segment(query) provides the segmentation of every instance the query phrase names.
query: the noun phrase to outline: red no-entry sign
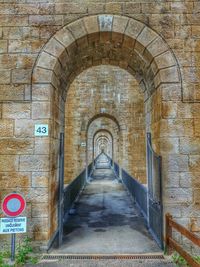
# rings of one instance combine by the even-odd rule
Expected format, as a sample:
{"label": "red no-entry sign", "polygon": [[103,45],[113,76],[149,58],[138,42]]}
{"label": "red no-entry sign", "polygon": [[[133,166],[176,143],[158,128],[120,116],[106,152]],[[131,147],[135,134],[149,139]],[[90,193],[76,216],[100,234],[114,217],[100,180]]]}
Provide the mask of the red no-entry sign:
{"label": "red no-entry sign", "polygon": [[7,195],[4,199],[2,203],[2,210],[6,216],[13,217],[19,216],[24,210],[26,206],[26,202],[22,195],[16,193],[12,193],[8,195]]}

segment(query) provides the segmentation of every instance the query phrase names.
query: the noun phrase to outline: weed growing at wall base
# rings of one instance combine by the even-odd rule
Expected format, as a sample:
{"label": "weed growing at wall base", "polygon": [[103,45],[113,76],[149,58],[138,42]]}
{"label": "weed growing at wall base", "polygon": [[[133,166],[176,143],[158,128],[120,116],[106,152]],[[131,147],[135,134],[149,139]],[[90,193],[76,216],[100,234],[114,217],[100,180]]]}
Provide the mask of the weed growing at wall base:
{"label": "weed growing at wall base", "polygon": [[31,254],[33,251],[33,247],[32,249],[31,242],[32,240],[28,237],[25,238],[25,239],[19,242],[16,249],[15,264],[10,265],[9,262],[10,256],[10,252],[7,250],[0,252],[0,267],[7,267],[12,266],[16,267],[25,265],[27,263],[35,264],[38,262],[38,258],[37,257],[33,257]]}
{"label": "weed growing at wall base", "polygon": [[[174,263],[178,266],[190,266],[184,258],[176,252],[174,252],[172,256],[172,259]],[[198,262],[196,263],[200,263],[200,256],[196,255],[195,257],[194,255],[194,259]]]}

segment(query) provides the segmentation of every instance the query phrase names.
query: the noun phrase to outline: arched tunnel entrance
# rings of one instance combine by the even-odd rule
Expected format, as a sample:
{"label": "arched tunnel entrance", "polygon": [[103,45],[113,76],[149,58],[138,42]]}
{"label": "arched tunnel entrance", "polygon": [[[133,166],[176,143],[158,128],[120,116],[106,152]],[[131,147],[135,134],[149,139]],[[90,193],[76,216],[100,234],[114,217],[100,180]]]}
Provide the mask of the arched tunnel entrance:
{"label": "arched tunnel entrance", "polygon": [[93,161],[97,158],[99,154],[104,153],[108,155],[112,160],[113,162],[114,160],[114,150],[113,137],[111,133],[108,130],[104,129],[103,129],[96,132],[93,138]]}
{"label": "arched tunnel entrance", "polygon": [[[164,143],[171,137],[165,133],[165,139],[161,138],[161,134],[165,131],[162,121],[162,90],[168,90],[174,85],[179,91],[181,87],[181,82],[179,70],[175,57],[165,42],[157,33],[141,22],[127,17],[106,14],[86,17],[76,21],[62,28],[48,42],[39,55],[32,76],[32,90],[33,104],[38,105],[37,97],[42,87],[49,90],[49,104],[51,108],[49,119],[51,134],[48,140],[52,148],[49,154],[50,164],[48,193],[48,217],[49,227],[47,234],[50,246],[59,234],[61,238],[63,221],[60,215],[64,211],[65,220],[72,214],[71,204],[76,203],[78,196],[90,176],[95,180],[95,165],[93,159],[100,150],[110,160],[103,150],[109,147],[110,137],[95,139],[95,133],[106,129],[112,133],[112,151],[113,169],[110,165],[108,184],[116,185],[123,193],[120,201],[126,198],[121,181],[125,184],[136,197],[144,196],[137,201],[143,208],[141,212],[155,234],[156,227],[163,226],[161,212],[159,219],[155,220],[152,215],[153,206],[162,204],[162,194],[155,194],[154,190],[161,187],[160,180],[160,165],[154,162],[154,148],[159,155]],[[131,218],[139,216],[128,199],[125,206],[120,206],[125,218],[126,212]],[[65,133],[65,147],[61,147],[60,151],[64,153],[65,159],[62,164],[58,158],[59,153],[60,133]],[[152,140],[149,144],[149,154],[146,150],[146,132],[151,132]],[[58,202],[58,187],[62,191],[65,184],[64,193]],[[149,236],[144,227],[141,232],[143,236]],[[43,120],[43,114],[38,114],[37,121]],[[104,194],[106,190],[103,185],[103,201],[107,198]],[[47,105],[46,100],[39,105]],[[160,199],[154,199],[155,195],[159,195]],[[113,248],[116,240],[114,240],[111,247]],[[112,217],[112,221],[119,220]],[[148,244],[144,240],[140,243]],[[57,177],[60,169],[60,177]],[[135,176],[134,186],[132,182]],[[158,179],[153,183],[152,179]],[[100,144],[103,139],[104,145]],[[149,201],[151,196],[153,202]],[[83,211],[81,217],[85,216]],[[169,157],[166,152],[165,157]],[[161,238],[162,234],[159,228]]]}
{"label": "arched tunnel entrance", "polygon": [[[67,253],[109,253],[135,253],[160,252],[160,249],[147,230],[145,217],[127,191],[132,187],[126,184],[129,178],[124,174],[123,168],[137,181],[141,180],[141,188],[146,191],[146,172],[143,176],[141,171],[146,170],[145,125],[145,117],[143,95],[140,91],[138,83],[130,74],[118,67],[106,65],[92,67],[78,75],[69,88],[65,106],[65,154],[67,159],[64,164],[66,171],[64,177],[69,183],[65,188],[64,200],[76,190],[83,177],[78,174],[85,167],[84,175],[86,182],[83,187],[79,188],[81,194],[76,196],[69,210],[64,212],[63,238],[61,248],[52,252]],[[78,164],[82,164],[82,169],[77,170]],[[88,109],[87,102],[89,98],[90,104]],[[73,176],[69,175],[70,171],[73,171]],[[92,77],[88,83],[87,77]],[[105,242],[111,248],[105,247]],[[98,246],[91,246],[97,242]],[[115,236],[114,240],[110,236]],[[106,95],[104,90],[106,86]],[[69,159],[69,150],[71,154]],[[72,189],[68,190],[71,185]]]}

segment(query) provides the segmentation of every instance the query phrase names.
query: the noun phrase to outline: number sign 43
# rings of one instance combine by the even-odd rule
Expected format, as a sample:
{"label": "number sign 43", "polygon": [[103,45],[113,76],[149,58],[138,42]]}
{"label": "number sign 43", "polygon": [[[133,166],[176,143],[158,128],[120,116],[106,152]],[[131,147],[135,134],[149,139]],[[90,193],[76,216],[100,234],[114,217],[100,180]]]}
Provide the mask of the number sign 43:
{"label": "number sign 43", "polygon": [[35,136],[48,136],[48,125],[46,124],[36,124],[35,127]]}

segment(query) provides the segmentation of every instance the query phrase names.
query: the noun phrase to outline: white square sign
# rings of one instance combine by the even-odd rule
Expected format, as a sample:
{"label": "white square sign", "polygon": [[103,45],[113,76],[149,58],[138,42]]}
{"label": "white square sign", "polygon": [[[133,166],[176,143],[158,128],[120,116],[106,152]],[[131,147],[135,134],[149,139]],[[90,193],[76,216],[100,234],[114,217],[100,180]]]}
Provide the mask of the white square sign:
{"label": "white square sign", "polygon": [[13,218],[0,218],[0,234],[8,234],[21,233],[25,233],[26,231],[27,222],[27,218],[25,217],[17,217]]}
{"label": "white square sign", "polygon": [[81,142],[81,147],[86,147],[86,143],[85,142]]}
{"label": "white square sign", "polygon": [[48,125],[46,124],[36,124],[35,127],[35,136],[48,136]]}

